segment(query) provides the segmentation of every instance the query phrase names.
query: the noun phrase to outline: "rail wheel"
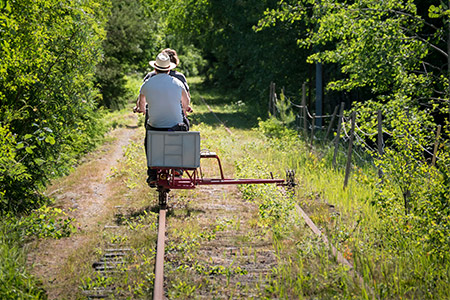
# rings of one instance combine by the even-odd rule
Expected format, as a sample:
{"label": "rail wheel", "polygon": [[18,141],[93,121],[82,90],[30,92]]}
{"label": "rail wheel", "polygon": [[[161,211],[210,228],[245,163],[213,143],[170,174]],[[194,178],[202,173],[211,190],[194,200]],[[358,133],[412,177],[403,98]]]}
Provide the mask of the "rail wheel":
{"label": "rail wheel", "polygon": [[158,189],[159,195],[159,203],[160,207],[165,207],[167,205],[168,195],[168,194],[170,190],[164,188],[160,188]]}

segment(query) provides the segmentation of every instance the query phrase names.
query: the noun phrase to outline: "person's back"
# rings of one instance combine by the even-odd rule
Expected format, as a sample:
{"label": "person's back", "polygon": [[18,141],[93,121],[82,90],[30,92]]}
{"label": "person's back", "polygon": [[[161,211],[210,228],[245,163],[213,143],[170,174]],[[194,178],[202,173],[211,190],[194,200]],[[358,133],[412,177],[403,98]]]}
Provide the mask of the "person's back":
{"label": "person's back", "polygon": [[148,106],[148,125],[155,128],[170,128],[178,124],[183,122],[183,115],[181,101],[182,92],[184,88],[183,84],[177,79],[165,73],[158,73],[150,78],[142,85],[140,93],[145,96]]}
{"label": "person's back", "polygon": [[[189,87],[187,83],[186,77],[181,73],[175,70],[170,70],[169,75],[178,79],[182,82],[187,93],[188,92],[189,94]],[[143,82],[156,75],[157,74],[155,71],[151,71],[144,77]]]}
{"label": "person's back", "polygon": [[[169,71],[176,67],[176,64],[171,62],[169,56],[164,53],[159,53],[155,61],[148,62],[155,70],[156,74],[144,82],[140,89],[140,93],[136,105],[133,112],[144,113],[148,116],[145,129],[149,130],[176,131],[188,131],[189,129],[183,122],[183,117],[189,107],[190,99],[188,92],[186,91],[182,82],[176,78],[169,75]],[[147,182],[150,187],[156,187],[157,177],[157,170],[153,168],[148,168],[147,173],[148,175]],[[147,130],[144,144],[147,152]]]}

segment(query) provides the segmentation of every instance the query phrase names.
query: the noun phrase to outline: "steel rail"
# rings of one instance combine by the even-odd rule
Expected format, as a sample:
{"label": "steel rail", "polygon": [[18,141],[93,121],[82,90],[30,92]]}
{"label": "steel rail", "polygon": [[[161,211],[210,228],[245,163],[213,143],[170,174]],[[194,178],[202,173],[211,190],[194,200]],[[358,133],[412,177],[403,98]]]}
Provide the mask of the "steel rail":
{"label": "steel rail", "polygon": [[164,299],[164,287],[163,289],[164,281],[164,259],[165,237],[166,217],[166,213],[167,209],[166,205],[160,205],[159,219],[158,230],[157,249],[155,267],[155,276],[154,285],[153,300],[159,300]]}

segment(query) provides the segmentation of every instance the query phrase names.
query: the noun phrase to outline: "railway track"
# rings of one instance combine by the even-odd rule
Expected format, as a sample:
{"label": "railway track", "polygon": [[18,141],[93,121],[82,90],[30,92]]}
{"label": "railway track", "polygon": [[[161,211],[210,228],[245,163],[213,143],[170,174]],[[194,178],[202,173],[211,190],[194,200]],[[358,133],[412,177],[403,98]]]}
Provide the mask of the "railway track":
{"label": "railway track", "polygon": [[[180,242],[173,236],[166,237],[167,213],[168,206],[160,204],[158,223],[158,233],[155,266],[155,277],[153,289],[153,299],[166,299],[172,296],[179,279],[184,276],[176,272],[174,276],[174,270],[182,269],[188,267],[190,271],[189,275],[191,284],[210,282],[208,288],[206,283],[202,288],[198,287],[192,297],[199,299],[228,299],[236,290],[236,286],[242,285],[242,290],[238,291],[241,298],[255,297],[259,288],[264,285],[265,278],[270,275],[276,264],[276,256],[274,252],[272,243],[268,240],[263,240],[262,235],[257,238],[248,240],[247,236],[251,229],[251,225],[249,221],[255,217],[239,219],[236,215],[237,211],[242,216],[255,213],[256,206],[236,199],[223,201],[223,205],[216,203],[223,193],[224,188],[212,188],[213,192],[207,193],[211,188],[203,188],[200,197],[196,198],[195,209],[202,206],[202,213],[195,219],[195,223],[201,223],[206,235],[213,228],[217,226],[217,216],[221,217],[226,223],[227,219],[232,223],[214,232],[214,237],[201,240],[195,248],[193,260],[183,258],[184,250],[174,250],[173,245]],[[178,210],[184,210],[176,203],[171,203]],[[176,217],[170,212],[172,222],[177,222]],[[225,188],[227,192],[236,190],[232,188]],[[202,270],[202,275],[193,269]],[[169,228],[177,227],[173,223]]]}
{"label": "railway track", "polygon": [[166,191],[159,191],[159,207],[160,205],[158,220],[158,227],[157,248],[155,266],[155,277],[154,284],[153,299],[157,300],[164,299],[164,263],[165,241],[166,216],[167,208],[167,200],[168,196]]}
{"label": "railway track", "polygon": [[[246,288],[238,297],[258,297],[258,288],[264,288],[264,279],[271,275],[272,267],[276,267],[276,255],[273,251],[271,242],[253,243],[236,243],[238,230],[228,230],[228,232],[222,232],[218,234],[211,240],[204,243],[198,247],[198,259],[195,266],[188,264],[192,262],[182,262],[179,267],[198,268],[209,278],[214,277],[223,277],[211,285],[216,288],[214,298],[221,299],[227,299],[233,296],[234,289],[229,296],[228,288],[231,283],[237,286],[243,284],[237,278],[242,279]],[[153,287],[153,299],[160,300],[170,296],[164,289],[165,278],[164,273],[166,233],[166,219],[168,208],[167,204],[168,194],[171,189],[194,189],[202,185],[266,184],[270,183],[289,188],[295,187],[295,173],[289,170],[286,175],[286,180],[273,179],[229,179],[224,177],[220,160],[216,153],[199,154],[199,158],[212,158],[217,160],[221,175],[219,179],[204,178],[201,169],[197,170],[198,166],[185,168],[183,179],[175,176],[175,170],[169,166],[158,167],[158,197],[159,211]],[[124,262],[119,259],[127,254],[110,249],[105,253],[110,255],[108,259],[105,255],[100,262],[96,264],[97,270],[105,273],[114,271],[114,267]],[[103,299],[109,294],[115,293],[112,289],[105,289],[96,295],[90,295],[90,299]],[[195,297],[206,299],[213,295],[200,289],[195,291]],[[347,261],[338,258],[343,256],[335,250],[333,255],[337,256],[339,262],[353,268]],[[322,235],[318,230],[314,230],[312,222],[306,222],[317,235]],[[255,230],[246,227],[245,235]],[[220,281],[226,279],[226,284],[221,286]],[[226,204],[222,207],[215,205],[220,209],[227,209]],[[171,261],[172,267],[179,263]],[[234,217],[236,212],[227,212]],[[167,146],[173,147],[173,140]],[[242,205],[237,211],[241,214]]]}
{"label": "railway track", "polygon": [[[107,283],[111,277],[123,271],[123,269],[127,264],[127,257],[134,251],[120,240],[116,240],[114,241],[110,241],[102,251],[102,256],[96,261],[92,263],[92,267],[95,271],[97,275],[95,278],[91,287],[85,289],[83,292],[87,299],[108,299],[113,295],[115,295],[115,286]],[[104,231],[112,235],[116,234],[121,230],[121,226],[117,225],[104,225]],[[116,216],[121,215],[122,206],[116,206]],[[94,284],[102,281],[106,284],[98,286]]]}

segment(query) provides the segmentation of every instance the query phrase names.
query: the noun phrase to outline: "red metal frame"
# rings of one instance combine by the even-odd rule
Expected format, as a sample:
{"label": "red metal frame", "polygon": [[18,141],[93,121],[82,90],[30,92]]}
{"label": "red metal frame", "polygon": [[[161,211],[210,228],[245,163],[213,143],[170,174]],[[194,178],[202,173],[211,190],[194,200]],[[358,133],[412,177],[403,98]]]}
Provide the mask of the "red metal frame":
{"label": "red metal frame", "polygon": [[[201,171],[201,168],[163,168],[153,167],[158,170],[158,180],[157,184],[161,190],[164,189],[193,189],[198,185],[216,185],[239,184],[261,184],[274,183],[278,185],[285,185],[285,179],[226,179],[224,176],[221,161],[217,154],[213,153],[208,153],[204,154],[201,154],[201,158],[215,158],[218,164],[221,178],[203,178]],[[175,175],[178,171],[183,170],[183,177]]]}

